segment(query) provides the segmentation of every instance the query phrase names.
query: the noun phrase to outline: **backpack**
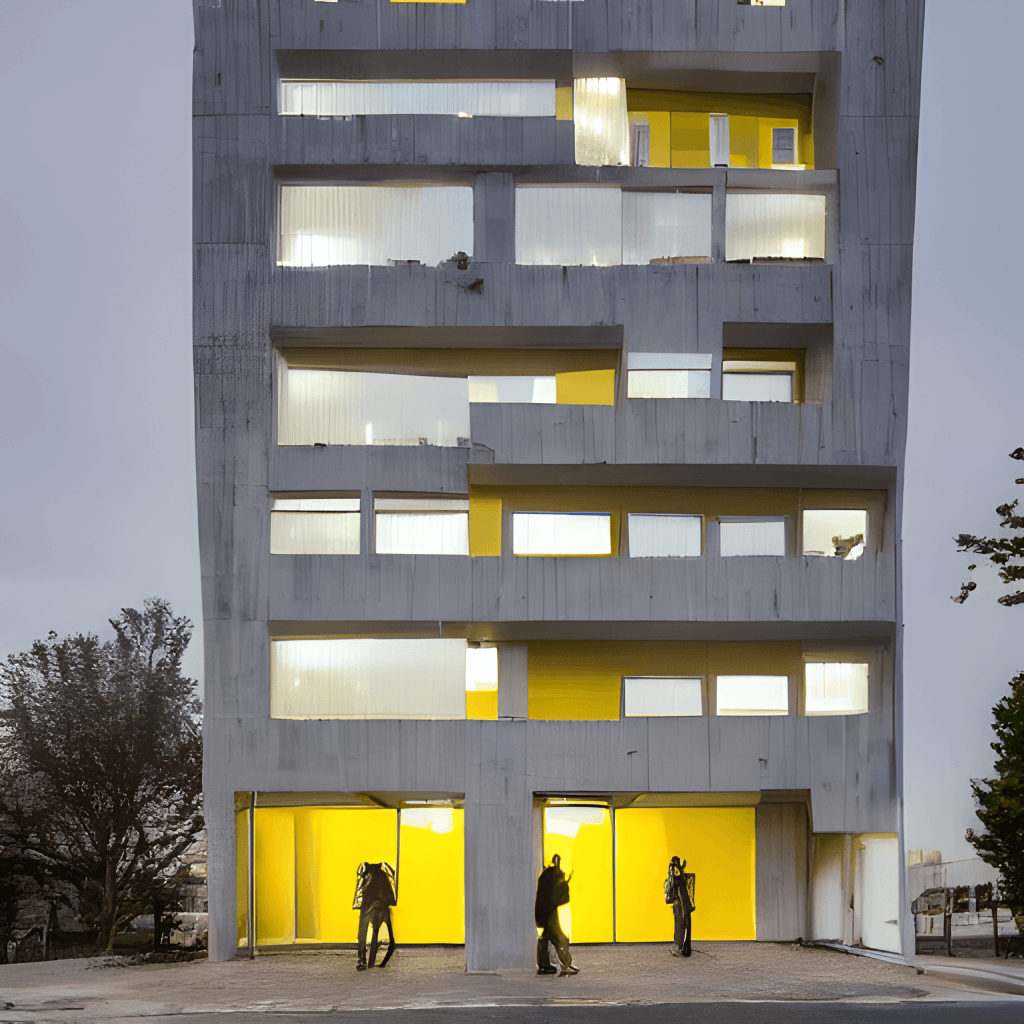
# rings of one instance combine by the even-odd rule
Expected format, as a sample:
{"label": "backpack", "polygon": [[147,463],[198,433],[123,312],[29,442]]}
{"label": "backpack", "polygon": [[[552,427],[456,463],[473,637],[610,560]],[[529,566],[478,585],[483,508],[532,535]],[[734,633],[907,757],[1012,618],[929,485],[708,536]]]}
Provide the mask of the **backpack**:
{"label": "backpack", "polygon": [[666,904],[673,904],[676,900],[676,884],[671,872],[664,882],[664,895]]}

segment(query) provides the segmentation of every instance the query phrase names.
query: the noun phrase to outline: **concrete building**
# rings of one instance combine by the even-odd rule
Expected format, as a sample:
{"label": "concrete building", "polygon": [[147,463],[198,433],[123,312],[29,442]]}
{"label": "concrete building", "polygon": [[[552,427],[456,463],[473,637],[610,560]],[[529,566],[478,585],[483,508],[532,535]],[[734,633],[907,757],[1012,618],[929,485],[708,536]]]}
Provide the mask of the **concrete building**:
{"label": "concrete building", "polygon": [[224,960],[249,945],[354,942],[354,866],[383,859],[398,867],[398,942],[464,942],[469,970],[529,966],[535,951],[532,893],[542,861],[558,851],[574,873],[565,921],[574,942],[667,941],[672,919],[660,892],[669,856],[678,853],[698,875],[694,938],[829,939],[914,951],[901,856],[901,524],[923,0],[794,0],[764,5],[724,0],[475,0],[413,3],[382,0],[195,0],[194,360],[206,667],[205,770],[211,956]]}

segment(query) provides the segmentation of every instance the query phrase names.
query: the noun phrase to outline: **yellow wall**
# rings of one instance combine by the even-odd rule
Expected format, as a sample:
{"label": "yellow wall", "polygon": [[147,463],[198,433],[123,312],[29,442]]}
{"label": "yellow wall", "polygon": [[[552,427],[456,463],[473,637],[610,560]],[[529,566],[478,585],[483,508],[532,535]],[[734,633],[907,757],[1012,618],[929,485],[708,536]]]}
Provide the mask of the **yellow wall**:
{"label": "yellow wall", "polygon": [[496,720],[498,707],[498,690],[488,691],[466,691],[466,716],[468,720]]}
{"label": "yellow wall", "polygon": [[803,676],[802,646],[799,642],[567,641],[533,641],[528,646],[528,715],[531,719],[554,720],[618,720],[620,716],[622,677],[628,675],[699,676],[705,678],[720,674],[781,674]]}
{"label": "yellow wall", "polygon": [[[292,808],[257,808],[255,821],[256,851],[257,942],[270,945],[298,942],[348,943],[358,941],[358,912],[351,909],[359,863],[385,861],[398,868],[398,904],[392,911],[397,941],[411,943],[464,942],[464,811],[451,808],[451,831],[402,825],[400,857],[398,838],[398,812],[387,808]],[[245,894],[246,863],[238,859],[238,892]],[[240,898],[244,916],[244,895]]]}
{"label": "yellow wall", "polygon": [[614,937],[613,926],[612,824],[610,810],[602,808],[587,809],[601,813],[602,822],[592,824],[581,824],[575,838],[547,831],[548,813],[558,813],[559,808],[545,808],[545,827],[543,847],[545,865],[550,864],[553,855],[560,854],[561,867],[567,876],[572,875],[570,883],[570,904],[559,908],[559,922],[572,942],[612,942]]}
{"label": "yellow wall", "polygon": [[694,940],[751,940],[756,938],[755,869],[755,816],[753,807],[735,808],[657,808],[627,809],[616,811],[616,928],[618,941],[635,942],[670,941],[673,936],[673,908],[665,903],[663,887],[671,855],[687,861],[686,870],[696,874],[695,912],[692,918]]}
{"label": "yellow wall", "polygon": [[587,405],[614,405],[614,383],[615,373],[614,369],[590,370],[556,373],[556,404]]}
{"label": "yellow wall", "polygon": [[439,825],[429,828],[408,826],[409,813],[403,811],[399,860],[399,901],[393,912],[397,940],[406,943],[461,943],[465,942],[464,885],[464,810],[450,807],[451,832],[439,831]]}
{"label": "yellow wall", "polygon": [[492,489],[478,490],[470,493],[469,514],[469,547],[471,556],[501,556],[502,519],[502,498],[500,492],[496,492]]}
{"label": "yellow wall", "polygon": [[236,902],[237,942],[239,946],[247,945],[248,941],[247,921],[248,915],[248,811],[236,811]]}

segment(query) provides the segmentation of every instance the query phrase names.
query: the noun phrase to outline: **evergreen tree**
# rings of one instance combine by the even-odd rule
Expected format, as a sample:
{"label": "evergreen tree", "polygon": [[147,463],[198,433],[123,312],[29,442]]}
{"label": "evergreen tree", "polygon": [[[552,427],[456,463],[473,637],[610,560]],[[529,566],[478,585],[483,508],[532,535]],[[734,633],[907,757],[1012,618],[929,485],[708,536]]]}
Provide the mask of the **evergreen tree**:
{"label": "evergreen tree", "polygon": [[144,910],[156,891],[166,892],[167,882],[180,874],[179,860],[203,828],[200,706],[194,681],[181,675],[181,660],[192,634],[189,620],[174,617],[166,600],[149,599],[142,610],[125,609],[111,622],[116,638],[104,644],[94,635],[75,635],[59,640],[55,632],[0,666],[0,828],[21,857],[76,888],[80,915],[97,926],[98,947],[110,953],[116,931]]}

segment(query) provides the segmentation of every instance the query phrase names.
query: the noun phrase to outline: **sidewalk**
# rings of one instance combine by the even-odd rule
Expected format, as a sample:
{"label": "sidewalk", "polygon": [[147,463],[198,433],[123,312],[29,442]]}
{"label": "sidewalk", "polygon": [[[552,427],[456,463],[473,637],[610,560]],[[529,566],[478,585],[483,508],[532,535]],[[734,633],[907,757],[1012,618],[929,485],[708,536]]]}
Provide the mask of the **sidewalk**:
{"label": "sidewalk", "polygon": [[933,958],[925,958],[927,974],[919,975],[915,967],[826,949],[753,942],[701,942],[688,961],[670,957],[667,944],[576,946],[573,956],[582,973],[570,978],[537,977],[533,972],[511,971],[492,974],[465,974],[462,948],[400,947],[386,970],[355,971],[355,950],[262,954],[254,960],[125,966],[118,957],[0,966],[0,1021],[129,1021],[156,1014],[290,1011],[323,1012],[338,1010],[472,1006],[600,1005],[740,1001],[848,1001],[885,1003],[991,999],[991,994],[961,982],[966,979],[934,972]]}

